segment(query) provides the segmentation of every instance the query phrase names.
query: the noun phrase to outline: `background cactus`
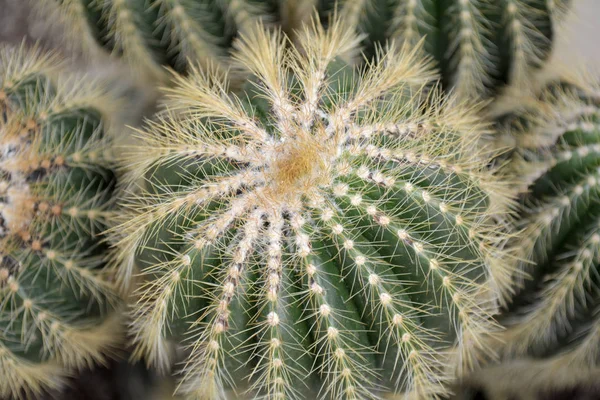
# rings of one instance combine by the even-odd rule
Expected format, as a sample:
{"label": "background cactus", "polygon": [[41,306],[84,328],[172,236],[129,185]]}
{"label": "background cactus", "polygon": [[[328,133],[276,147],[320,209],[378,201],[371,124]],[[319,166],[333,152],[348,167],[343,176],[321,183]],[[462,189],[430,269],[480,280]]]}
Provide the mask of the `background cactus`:
{"label": "background cactus", "polygon": [[251,28],[258,20],[272,20],[279,9],[278,1],[244,0],[223,1],[219,0],[203,0],[199,1],[177,0],[41,0],[40,4],[45,12],[54,12],[63,21],[71,32],[71,37],[84,45],[86,51],[95,48],[99,45],[110,52],[121,55],[139,71],[144,71],[154,77],[164,78],[166,74],[165,66],[174,68],[177,72],[186,72],[189,68],[189,63],[215,67],[224,70],[229,66],[227,58],[234,36]]}
{"label": "background cactus", "polygon": [[455,389],[455,395],[451,396],[449,400],[476,400],[480,399],[495,400],[504,400],[508,399],[521,400],[558,400],[562,399],[587,400],[598,398],[600,394],[600,386],[597,379],[600,370],[596,368],[583,368],[551,359],[549,360],[523,360],[508,362],[495,366],[491,366],[478,371],[462,381]]}
{"label": "background cactus", "polygon": [[119,340],[119,321],[105,313],[118,301],[105,268],[104,256],[105,246],[97,234],[104,229],[115,181],[114,176],[104,159],[105,148],[103,113],[110,113],[102,91],[83,81],[66,81],[56,75],[56,60],[33,50],[2,48],[0,52],[0,329],[0,398],[23,398],[38,394],[45,389],[57,389],[71,370],[88,366],[104,357]]}
{"label": "background cactus", "polygon": [[[335,19],[326,30],[314,24],[297,34],[298,47],[288,46],[283,35],[259,29],[250,32],[237,46],[233,58],[255,77],[245,96],[226,95],[225,83],[217,77],[196,71],[167,92],[166,110],[139,133],[140,145],[123,157],[128,168],[125,222],[116,229],[121,282],[128,282],[139,266],[144,278],[133,306],[131,328],[138,355],[163,368],[170,364],[169,341],[187,345],[179,391],[194,399],[220,399],[233,384],[260,398],[374,398],[383,392],[412,391],[423,398],[443,395],[448,378],[494,352],[477,345],[497,327],[490,317],[513,272],[507,248],[510,192],[507,182],[486,169],[493,153],[475,149],[482,129],[470,109],[422,89],[434,76],[430,63],[419,58],[420,49],[407,50],[391,46],[365,71],[353,70],[338,60],[354,50],[361,39]],[[423,109],[424,100],[431,100],[432,108]]]}
{"label": "background cactus", "polygon": [[277,23],[289,34],[308,22],[317,9],[324,23],[336,9],[350,25],[366,35],[363,45],[367,56],[374,56],[376,44],[383,44],[389,39],[405,41],[415,46],[424,37],[426,52],[436,59],[445,87],[452,87],[465,98],[475,99],[490,94],[501,84],[524,82],[532,68],[540,66],[550,53],[556,22],[568,7],[569,0],[367,0],[351,1],[243,0],[227,1],[205,0],[197,2],[186,0],[97,0],[93,1],[71,0],[42,0],[46,10],[56,11],[72,32],[72,36],[89,48],[94,48],[98,42],[111,52],[123,54],[138,70],[142,67],[156,76],[164,76],[165,70],[160,66],[170,66],[181,72],[189,69],[189,62],[215,66],[224,70],[229,66],[228,57],[233,39],[249,29],[259,20]]}
{"label": "background cactus", "polygon": [[[400,41],[404,40],[414,45],[423,39],[427,53],[434,57],[441,72],[444,86],[453,88],[464,98],[477,99],[484,95],[491,94],[503,83],[523,83],[532,67],[537,67],[549,56],[556,23],[567,9],[570,0],[398,0],[392,1],[382,0],[338,1],[342,16],[358,26],[359,30],[368,36],[365,42],[367,54],[374,54],[374,44],[381,43],[390,37]],[[318,1],[320,14],[324,16],[334,8],[335,0]]]}
{"label": "background cactus", "polygon": [[525,99],[511,103],[522,105],[512,113],[501,117],[499,124],[501,130],[515,138],[517,150],[512,163],[515,174],[520,175],[529,186],[523,201],[522,224],[526,236],[521,245],[530,264],[525,264],[525,270],[533,276],[523,293],[515,299],[511,308],[514,314],[507,320],[513,326],[506,332],[507,350],[511,353],[521,354],[526,353],[541,356],[553,354],[568,344],[576,343],[561,357],[561,361],[598,363],[600,341],[600,322],[596,311],[600,304],[598,296],[598,267],[600,263],[600,129],[598,125],[598,85],[589,79],[564,77],[561,81],[553,81],[532,96],[520,95]]}

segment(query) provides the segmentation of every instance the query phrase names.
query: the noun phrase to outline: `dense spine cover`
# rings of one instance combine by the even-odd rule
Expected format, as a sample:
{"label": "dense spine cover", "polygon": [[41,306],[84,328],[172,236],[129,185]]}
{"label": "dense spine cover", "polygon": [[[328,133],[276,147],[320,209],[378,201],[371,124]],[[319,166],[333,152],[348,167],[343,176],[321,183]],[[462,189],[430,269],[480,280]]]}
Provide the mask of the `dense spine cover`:
{"label": "dense spine cover", "polygon": [[103,92],[84,81],[68,81],[57,76],[56,59],[41,54],[36,50],[1,48],[0,53],[0,380],[0,398],[27,398],[47,389],[57,389],[71,370],[86,367],[102,359],[120,339],[118,321],[106,314],[118,302],[104,258],[105,246],[98,235],[105,228],[115,181],[114,176],[104,158],[107,147],[103,117]]}
{"label": "dense spine cover", "polygon": [[470,108],[425,89],[435,77],[429,61],[420,58],[420,48],[408,49],[391,44],[377,52],[377,61],[364,70],[352,69],[341,60],[355,52],[360,39],[353,28],[334,19],[326,30],[318,24],[309,25],[296,35],[298,47],[289,46],[283,34],[256,27],[237,44],[233,58],[254,77],[244,96],[229,95],[226,82],[216,75],[196,70],[167,91],[165,110],[139,132],[140,145],[123,156],[126,177],[123,224],[115,230],[121,284],[128,285],[139,267],[144,280],[136,291],[131,326],[138,356],[163,368],[171,364],[170,340],[186,345],[179,391],[193,399],[221,399],[233,384],[259,398],[377,398],[381,393],[411,391],[426,398],[444,395],[448,379],[494,352],[478,345],[498,328],[491,319],[514,274],[508,249],[511,192],[509,183],[486,168],[495,153],[479,146],[483,128]]}

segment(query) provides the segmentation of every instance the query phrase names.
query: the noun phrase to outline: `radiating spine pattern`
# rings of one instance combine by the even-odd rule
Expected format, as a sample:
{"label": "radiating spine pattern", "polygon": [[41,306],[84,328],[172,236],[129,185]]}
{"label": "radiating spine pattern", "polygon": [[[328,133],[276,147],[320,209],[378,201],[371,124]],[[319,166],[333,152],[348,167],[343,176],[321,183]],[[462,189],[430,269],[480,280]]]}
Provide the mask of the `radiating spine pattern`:
{"label": "radiating spine pattern", "polygon": [[376,398],[383,393],[408,391],[432,399],[446,393],[446,382],[494,352],[478,345],[498,328],[491,318],[507,292],[513,271],[509,247],[512,200],[510,183],[486,166],[496,152],[479,147],[483,127],[470,107],[425,89],[435,77],[430,61],[420,58],[421,50],[392,45],[376,54],[376,62],[364,69],[351,67],[343,61],[361,43],[354,27],[342,18],[332,20],[326,30],[318,23],[308,24],[296,34],[296,46],[290,46],[284,34],[256,26],[236,45],[233,60],[252,74],[244,95],[228,95],[226,79],[197,69],[166,92],[166,108],[138,132],[139,145],[123,155],[125,206],[124,222],[115,231],[121,285],[127,285],[139,271],[144,281],[137,287],[130,325],[138,356],[157,366],[166,367],[174,360],[169,343],[183,344],[185,357],[181,370],[179,392],[191,399],[224,399],[229,388],[267,399],[329,398],[334,399]]}

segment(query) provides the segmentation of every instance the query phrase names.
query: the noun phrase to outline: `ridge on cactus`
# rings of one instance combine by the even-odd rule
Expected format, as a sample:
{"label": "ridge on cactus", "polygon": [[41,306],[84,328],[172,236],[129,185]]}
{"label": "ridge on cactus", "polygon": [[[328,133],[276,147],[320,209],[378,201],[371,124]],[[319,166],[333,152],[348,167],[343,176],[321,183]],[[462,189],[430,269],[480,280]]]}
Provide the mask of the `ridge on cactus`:
{"label": "ridge on cactus", "polygon": [[230,1],[210,0],[196,1],[179,0],[38,0],[43,13],[54,13],[64,24],[70,33],[69,37],[81,43],[84,51],[89,52],[100,47],[111,53],[120,55],[139,71],[146,72],[152,77],[166,78],[166,67],[171,67],[180,72],[185,72],[192,65],[199,64],[204,67],[216,67],[225,71],[228,66],[227,56],[234,36],[246,31],[258,21],[268,20],[275,6],[269,2],[254,0],[234,0]]}
{"label": "ridge on cactus", "polygon": [[535,278],[514,302],[508,323],[511,327],[505,332],[506,350],[510,354],[552,355],[569,344],[569,351],[558,358],[563,361],[597,364],[600,356],[600,320],[597,312],[600,302],[598,297],[600,256],[600,140],[598,82],[587,77],[570,77],[566,75],[559,80],[550,82],[538,92],[512,103],[522,106],[500,118],[499,129],[515,138],[517,150],[511,165],[516,174],[525,177],[527,189],[523,202],[521,223],[525,234],[521,244],[530,263],[523,267]]}
{"label": "ridge on cactus", "polygon": [[[374,44],[383,43],[390,38],[416,45],[421,39],[425,41],[425,51],[435,58],[445,87],[452,88],[463,98],[477,100],[483,96],[493,94],[503,83],[520,84],[525,83],[532,69],[540,66],[550,53],[557,23],[568,8],[570,0],[395,0],[391,1],[367,0],[343,0],[337,2],[341,14],[367,36],[366,51],[372,53]],[[326,15],[335,7],[336,1],[326,0],[317,7],[322,15]]]}
{"label": "ridge on cactus", "polygon": [[408,392],[434,399],[446,393],[446,381],[494,352],[478,345],[498,328],[491,318],[513,274],[508,248],[511,197],[510,183],[488,170],[487,163],[496,153],[477,147],[484,128],[468,107],[425,90],[434,77],[429,60],[420,58],[420,49],[407,50],[392,43],[377,52],[377,61],[362,70],[350,68],[339,59],[355,51],[361,37],[337,18],[326,29],[313,22],[297,34],[297,47],[288,46],[286,35],[256,27],[235,44],[234,60],[254,76],[243,96],[227,94],[226,80],[209,72],[194,71],[189,78],[179,77],[175,87],[167,90],[166,108],[139,133],[140,144],[124,155],[125,179],[124,222],[114,229],[122,284],[128,284],[139,271],[141,278],[132,307],[130,328],[138,357],[165,369],[174,360],[169,343],[183,344],[185,353],[178,391],[191,399],[223,399],[229,389],[250,393],[255,398],[284,399],[319,398],[343,399],[376,398],[389,392]]}
{"label": "ridge on cactus", "polygon": [[0,47],[0,398],[32,398],[47,390],[58,390],[72,370],[91,366],[93,362],[101,362],[120,339],[118,321],[106,313],[118,301],[107,273],[103,254],[106,247],[97,235],[105,228],[114,185],[114,177],[103,157],[105,148],[103,114],[111,115],[103,91],[83,80],[66,80],[57,73],[57,60],[34,49]]}

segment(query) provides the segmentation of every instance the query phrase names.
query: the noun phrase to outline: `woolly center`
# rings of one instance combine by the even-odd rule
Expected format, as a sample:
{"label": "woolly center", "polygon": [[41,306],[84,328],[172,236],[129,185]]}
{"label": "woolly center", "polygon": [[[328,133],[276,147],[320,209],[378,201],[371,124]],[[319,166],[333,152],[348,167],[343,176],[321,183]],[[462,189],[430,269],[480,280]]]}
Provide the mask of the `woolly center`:
{"label": "woolly center", "polygon": [[273,159],[268,176],[272,193],[276,195],[301,195],[310,192],[313,188],[327,183],[328,177],[328,163],[332,156],[326,144],[320,143],[315,136],[307,132],[299,132],[299,133],[276,146]]}
{"label": "woolly center", "polygon": [[33,178],[31,174],[35,169],[36,165],[29,153],[33,134],[38,128],[37,123],[32,120],[24,121],[20,118],[12,118],[6,97],[0,91],[0,111],[2,115],[2,120],[0,124],[0,239],[11,234],[16,234],[25,240],[29,239],[29,228],[33,215],[33,201],[30,191],[29,181]]}

